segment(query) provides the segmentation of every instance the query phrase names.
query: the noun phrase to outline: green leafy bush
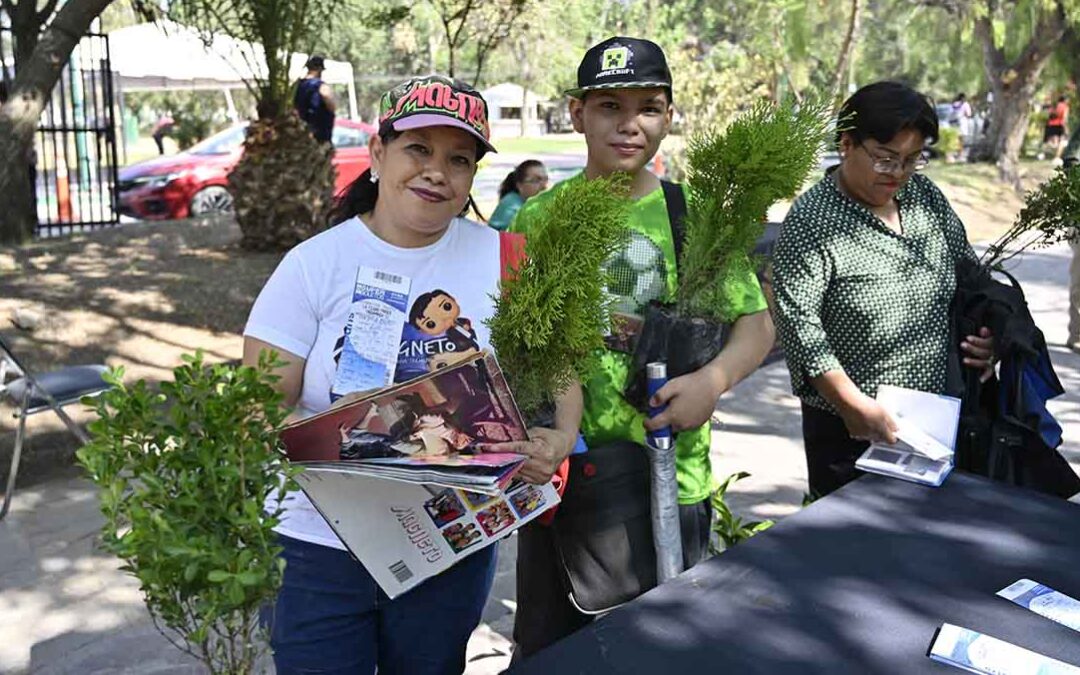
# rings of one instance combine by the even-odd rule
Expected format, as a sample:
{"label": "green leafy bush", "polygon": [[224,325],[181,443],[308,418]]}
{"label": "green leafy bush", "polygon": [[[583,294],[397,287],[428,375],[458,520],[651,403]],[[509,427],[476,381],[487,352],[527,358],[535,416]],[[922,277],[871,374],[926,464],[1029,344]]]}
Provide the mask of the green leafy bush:
{"label": "green leafy bush", "polygon": [[176,108],[173,116],[175,123],[169,134],[173,136],[180,150],[186,150],[207,137],[223,126],[220,114],[217,106],[209,105],[201,98],[194,96],[188,96]]}
{"label": "green leafy bush", "polygon": [[77,453],[80,462],[100,489],[104,547],[125,562],[123,568],[139,580],[149,611],[159,629],[173,644],[203,661],[211,673],[249,673],[265,644],[259,633],[258,609],[272,601],[281,582],[284,566],[273,530],[282,511],[264,512],[264,502],[269,496],[283,497],[291,475],[278,448],[277,435],[285,420],[282,398],[273,387],[276,356],[264,355],[258,367],[205,366],[199,353],[174,370],[174,382],[164,382],[157,393],[141,380],[130,386],[124,385],[122,367],[109,372],[105,378],[115,387],[90,403],[99,416],[90,426],[92,441]]}
{"label": "green leafy bush", "polygon": [[188,92],[174,92],[165,93],[153,92],[132,92],[126,100],[129,108],[145,120],[147,134],[162,113],[169,112],[174,120],[174,124],[165,134],[175,139],[179,150],[185,150],[212,134],[228,126],[229,122],[222,109],[221,95],[217,92],[194,91]]}
{"label": "green leafy bush", "polygon": [[943,125],[939,127],[939,133],[935,148],[946,156],[950,156],[960,152],[962,147],[960,132],[959,128]]}
{"label": "green leafy bush", "polygon": [[820,151],[829,140],[831,126],[828,106],[820,102],[805,102],[797,108],[792,102],[779,106],[762,101],[737,118],[721,133],[709,130],[690,138],[687,160],[691,197],[685,222],[686,239],[679,265],[678,311],[683,315],[709,318],[725,323],[734,320],[734,306],[740,297],[729,291],[754,270],[749,255],[762,233],[768,209],[779,200],[792,197],[801,188],[811,171],[816,168]]}
{"label": "green leafy bush", "polygon": [[723,548],[712,547],[712,553],[717,554],[765,530],[775,524],[772,520],[756,521],[744,521],[733,513],[726,503],[725,496],[727,491],[732,484],[750,476],[746,471],[727,476],[711,495],[711,502],[714,513],[712,531],[723,545]]}
{"label": "green leafy bush", "polygon": [[611,303],[606,291],[608,279],[602,264],[624,245],[629,232],[627,226],[629,177],[621,174],[604,179],[570,181],[551,196],[530,229],[525,249],[527,258],[512,279],[504,280],[493,318],[489,322],[491,340],[519,407],[527,417],[537,412],[550,396],[564,392],[574,378],[583,378],[603,346],[603,336],[609,331]]}

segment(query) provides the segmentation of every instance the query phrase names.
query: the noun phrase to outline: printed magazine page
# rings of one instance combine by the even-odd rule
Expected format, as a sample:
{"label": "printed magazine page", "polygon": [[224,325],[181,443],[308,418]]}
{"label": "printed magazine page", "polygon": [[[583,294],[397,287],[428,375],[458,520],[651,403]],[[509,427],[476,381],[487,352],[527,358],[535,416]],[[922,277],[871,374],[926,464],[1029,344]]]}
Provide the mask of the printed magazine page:
{"label": "printed magazine page", "polygon": [[898,443],[894,444],[875,442],[856,460],[856,469],[931,486],[940,486],[952,471],[955,441],[959,420],[961,402],[956,398],[893,386],[883,385],[878,389],[877,400],[896,422]]}
{"label": "printed magazine page", "polygon": [[559,502],[559,498],[551,482],[538,487],[516,479],[504,492],[494,496],[430,485],[408,484],[353,473],[325,471],[304,471],[296,479],[316,507],[348,548],[361,562],[389,597],[396,597],[469,555],[497,541]]}
{"label": "printed magazine page", "polygon": [[480,445],[527,439],[525,426],[494,355],[484,352],[466,358],[455,364],[403,384],[373,392],[369,395],[286,427],[281,436],[291,462],[314,463],[324,470],[329,463],[340,463],[340,470],[356,470],[371,475],[383,472],[395,474],[402,480],[409,480],[410,469],[422,469],[421,473],[495,475],[503,485],[516,467],[506,468],[525,459],[519,455],[493,455],[479,453]]}

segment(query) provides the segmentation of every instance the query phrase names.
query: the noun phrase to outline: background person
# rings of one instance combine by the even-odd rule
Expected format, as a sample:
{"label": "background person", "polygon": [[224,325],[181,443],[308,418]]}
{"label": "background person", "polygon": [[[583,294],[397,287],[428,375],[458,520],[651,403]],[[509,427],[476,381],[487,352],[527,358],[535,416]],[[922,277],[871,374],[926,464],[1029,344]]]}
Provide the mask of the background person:
{"label": "background person", "polygon": [[950,117],[949,121],[952,126],[956,127],[959,133],[959,148],[956,155],[956,161],[962,161],[965,157],[965,149],[969,144],[970,137],[973,136],[973,110],[964,93],[959,93],[950,105]]}
{"label": "background person", "polygon": [[331,87],[322,80],[325,64],[324,56],[312,55],[306,63],[307,73],[297,84],[294,96],[294,106],[300,118],[306,122],[317,141],[331,143],[336,109],[336,103]]}
{"label": "background person", "polygon": [[507,229],[526,200],[545,190],[548,184],[548,176],[545,166],[538,160],[526,160],[520,164],[504,179],[499,188],[499,202],[488,222],[489,226],[500,231]]}
{"label": "background person", "polygon": [[[491,347],[486,321],[493,313],[501,275],[499,233],[463,217],[479,159],[491,149],[486,102],[473,88],[448,78],[430,76],[405,82],[382,96],[379,131],[369,142],[372,166],[349,187],[337,208],[335,226],[303,242],[287,253],[260,293],[245,328],[244,364],[255,364],[263,350],[277,350],[285,364],[277,370],[279,389],[301,417],[328,409],[336,365],[334,355],[343,339],[359,265],[410,278],[412,295],[438,288],[452,294],[474,321],[480,346]],[[349,552],[301,491],[288,494],[278,532],[287,564],[282,588],[267,618],[278,675],[317,672],[439,675],[463,672],[467,640],[478,623],[495,571],[496,546],[487,547],[391,601]],[[580,392],[572,389],[558,401],[556,429],[532,429],[529,441],[515,444],[529,458],[520,474],[527,481],[546,482],[575,443],[580,412]]]}
{"label": "background person", "polygon": [[[1055,104],[1051,106],[1045,129],[1043,143],[1045,145],[1049,145],[1053,153],[1052,159],[1059,163],[1067,141],[1067,133],[1066,128],[1068,123],[1069,105],[1065,96],[1060,96]],[[1043,159],[1044,155],[1040,152],[1039,159]]]}
{"label": "background person", "polygon": [[[949,307],[955,291],[957,262],[975,257],[962,224],[942,193],[928,178],[917,173],[929,162],[925,146],[938,138],[938,119],[928,99],[905,85],[882,81],[860,89],[845,102],[838,115],[851,127],[837,134],[842,162],[797,200],[785,219],[772,261],[777,323],[795,394],[802,400],[803,434],[812,496],[826,495],[857,476],[854,463],[872,441],[895,442],[896,423],[875,400],[878,387],[887,384],[936,393],[945,393],[950,334]],[[979,335],[964,336],[960,348],[966,365],[989,374],[993,343],[988,329],[982,328]]]}
{"label": "background person", "polygon": [[151,135],[156,145],[160,155],[164,155],[165,151],[163,141],[164,137],[170,133],[175,125],[175,120],[169,112],[165,112],[160,116],[153,126]]}

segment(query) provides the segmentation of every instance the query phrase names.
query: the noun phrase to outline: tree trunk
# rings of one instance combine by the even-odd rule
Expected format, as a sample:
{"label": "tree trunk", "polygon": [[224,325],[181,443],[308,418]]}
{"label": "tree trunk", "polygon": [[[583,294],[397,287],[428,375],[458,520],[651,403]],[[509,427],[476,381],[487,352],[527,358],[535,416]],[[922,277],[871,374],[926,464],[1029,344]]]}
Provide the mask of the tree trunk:
{"label": "tree trunk", "polygon": [[14,12],[10,15],[11,29],[11,34],[14,38],[14,58],[15,70],[17,73],[21,65],[28,62],[37,43],[40,34],[41,28],[36,9],[36,0],[22,0],[15,5]]}
{"label": "tree trunk", "polygon": [[37,220],[29,183],[29,157],[34,132],[41,114],[72,52],[95,18],[110,4],[112,0],[69,0],[59,11],[39,39],[33,51],[16,72],[10,99],[0,107],[0,215],[0,243],[21,243],[31,236]]}
{"label": "tree trunk", "polygon": [[528,102],[528,92],[532,82],[532,73],[531,64],[529,60],[529,49],[528,38],[529,34],[526,30],[523,34],[520,39],[515,42],[513,52],[519,61],[523,92],[522,93],[522,101],[520,127],[521,137],[526,137],[528,134],[528,115],[529,111]]}
{"label": "tree trunk", "polygon": [[428,41],[428,72],[434,73],[438,71],[437,64],[439,41],[436,30],[430,30]]}
{"label": "tree trunk", "polygon": [[0,215],[0,244],[16,244],[24,242],[31,237],[37,222],[31,182],[29,142],[32,138],[17,138],[12,134],[10,126],[0,120]]}
{"label": "tree trunk", "polygon": [[990,124],[984,146],[976,148],[975,159],[995,162],[999,169],[1000,178],[1020,191],[1018,164],[1030,113],[1029,102],[1033,100],[1040,76],[1050,57],[1065,33],[1065,21],[1059,6],[1042,13],[1029,42],[1014,61],[1007,63],[1004,51],[995,44],[991,16],[980,16],[975,19],[974,32],[982,48],[984,69],[994,95],[990,111]]}
{"label": "tree trunk", "polygon": [[862,0],[851,0],[851,11],[846,34],[840,52],[831,89],[832,98],[838,107],[843,96],[841,91],[858,38],[858,34],[861,22]]}
{"label": "tree trunk", "polygon": [[1029,104],[1033,92],[1006,86],[998,79],[991,82],[994,98],[990,114],[991,118],[985,144],[976,155],[976,159],[995,162],[999,169],[999,177],[1020,191],[1018,163],[1027,127],[1030,111]]}
{"label": "tree trunk", "polygon": [[1074,85],[1080,88],[1080,29],[1071,25],[1067,29],[1063,37],[1064,53],[1069,54],[1069,73]]}

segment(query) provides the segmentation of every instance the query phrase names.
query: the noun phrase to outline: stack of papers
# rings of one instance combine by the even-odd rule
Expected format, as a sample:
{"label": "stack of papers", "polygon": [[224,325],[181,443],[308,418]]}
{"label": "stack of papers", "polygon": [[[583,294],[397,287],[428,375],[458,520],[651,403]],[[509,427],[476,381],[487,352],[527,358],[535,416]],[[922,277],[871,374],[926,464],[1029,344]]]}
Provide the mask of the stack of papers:
{"label": "stack of papers", "polygon": [[525,426],[494,355],[484,351],[467,357],[453,365],[395,386],[370,392],[346,403],[285,427],[281,435],[289,460],[312,472],[330,472],[382,477],[399,482],[426,483],[492,494],[506,487],[527,458],[519,454],[486,452],[488,445],[528,439]]}
{"label": "stack of papers", "polygon": [[505,442],[528,440],[526,428],[494,355],[481,351],[454,364],[401,384],[371,392],[287,427],[280,435],[290,461],[304,470],[294,478],[324,519],[390,598],[396,597],[468,556],[496,542],[559,503],[560,498],[553,484],[532,485],[514,477],[528,459],[520,454],[488,451]]}
{"label": "stack of papers", "polygon": [[526,458],[522,455],[510,453],[488,453],[480,455],[464,457],[400,458],[376,458],[358,461],[303,462],[305,471],[343,473],[382,478],[409,483],[423,483],[491,495],[497,495],[508,486]]}
{"label": "stack of papers", "polygon": [[935,486],[940,486],[952,470],[955,444],[962,402],[957,398],[885,385],[879,388],[877,400],[899,426],[896,434],[898,442],[894,444],[873,443],[856,462],[856,467],[864,471],[890,476],[913,482]]}

